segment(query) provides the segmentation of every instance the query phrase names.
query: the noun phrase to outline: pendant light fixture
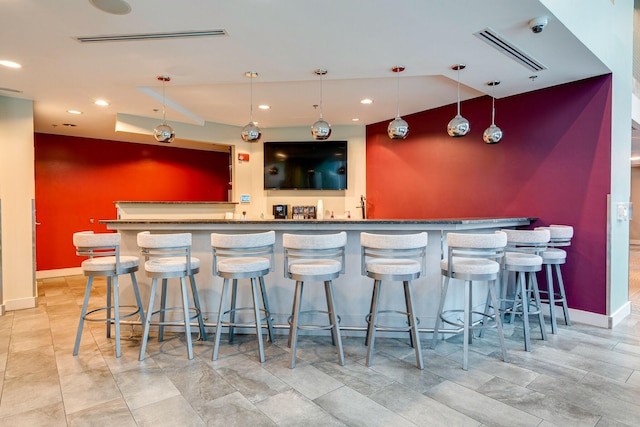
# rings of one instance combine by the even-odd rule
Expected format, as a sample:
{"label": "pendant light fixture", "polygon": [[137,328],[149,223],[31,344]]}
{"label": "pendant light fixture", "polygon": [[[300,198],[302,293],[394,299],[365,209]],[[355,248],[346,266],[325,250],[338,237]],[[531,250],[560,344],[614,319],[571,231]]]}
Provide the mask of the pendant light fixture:
{"label": "pendant light fixture", "polygon": [[165,75],[157,76],[157,80],[162,81],[163,95],[163,122],[154,129],[154,138],[159,142],[166,143],[170,143],[174,141],[175,137],[175,133],[171,126],[166,123],[165,112],[165,83],[171,81],[170,77]]}
{"label": "pendant light fixture", "polygon": [[243,141],[251,143],[256,143],[261,137],[261,131],[256,125],[253,121],[252,113],[253,109],[252,86],[253,79],[258,77],[258,73],[253,71],[245,71],[245,77],[250,78],[250,91],[251,95],[250,100],[250,121],[247,125],[242,128],[241,135]]}
{"label": "pendant light fixture", "polygon": [[503,133],[499,127],[495,125],[495,99],[494,95],[495,91],[495,86],[499,85],[500,81],[495,80],[488,83],[487,84],[492,87],[492,118],[491,125],[484,131],[483,135],[483,139],[485,143],[490,144],[496,144],[502,139]]}
{"label": "pendant light fixture", "polygon": [[319,120],[314,123],[311,128],[311,134],[315,140],[325,140],[329,138],[331,134],[331,128],[330,124],[326,122],[323,118],[322,88],[322,76],[327,74],[327,69],[317,69],[313,72],[320,77],[320,101],[319,105],[320,111],[320,116]]}
{"label": "pendant light fixture", "polygon": [[397,74],[397,114],[395,119],[389,123],[387,131],[389,138],[393,140],[404,139],[407,137],[409,131],[409,127],[407,122],[400,117],[400,112],[399,101],[400,103],[399,87],[400,73],[405,70],[405,66],[397,65],[390,70]]}
{"label": "pendant light fixture", "polygon": [[448,123],[447,127],[447,131],[450,137],[460,137],[464,136],[469,132],[470,128],[469,121],[463,117],[460,113],[460,81],[459,72],[467,67],[465,64],[456,64],[450,68],[457,71],[457,115]]}

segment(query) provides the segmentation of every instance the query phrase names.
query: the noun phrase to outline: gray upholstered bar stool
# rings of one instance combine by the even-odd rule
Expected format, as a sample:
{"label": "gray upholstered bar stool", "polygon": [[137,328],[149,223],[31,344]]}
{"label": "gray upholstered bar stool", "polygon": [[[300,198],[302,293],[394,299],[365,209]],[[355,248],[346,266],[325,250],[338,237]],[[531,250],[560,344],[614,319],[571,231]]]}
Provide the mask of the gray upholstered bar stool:
{"label": "gray upholstered bar stool", "polygon": [[[274,334],[267,294],[264,282],[264,277],[268,272],[273,271],[274,255],[275,231],[269,231],[264,233],[246,234],[227,234],[211,233],[211,241],[213,256],[213,274],[223,278],[223,284],[221,292],[212,360],[217,361],[221,333],[223,326],[228,326],[229,342],[233,341],[234,327],[255,327],[257,337],[260,361],[264,362],[265,358],[262,336],[262,329],[261,312],[264,312],[270,342],[274,341]],[[238,279],[250,279],[253,308],[236,307]],[[253,322],[247,323],[236,323],[236,312],[244,310],[253,310]],[[225,302],[230,280],[232,280],[232,287],[230,309],[225,311]],[[259,293],[262,299],[263,311],[260,307]],[[229,320],[225,321],[224,316],[229,314]]]}
{"label": "gray upholstered bar stool", "polygon": [[[543,296],[542,301],[549,304],[552,334],[557,334],[557,318],[555,308],[559,303],[562,307],[566,325],[570,326],[571,324],[567,300],[560,266],[566,263],[567,252],[559,247],[570,246],[574,231],[572,226],[562,225],[551,225],[548,227],[539,227],[535,229],[548,229],[550,233],[550,240],[547,249],[541,253],[546,272],[547,290],[540,291]],[[554,270],[557,281],[557,289],[556,289],[553,276]],[[543,298],[545,294],[548,298]]]}
{"label": "gray upholstered bar stool", "polygon": [[[81,267],[84,275],[88,277],[73,353],[75,357],[78,353],[85,320],[89,321],[106,322],[106,337],[111,338],[111,324],[115,326],[116,357],[121,357],[120,328],[122,320],[139,314],[141,319],[145,318],[138,288],[135,273],[139,268],[139,260],[137,256],[120,256],[120,245],[121,235],[117,233],[94,233],[90,231],[73,233],[73,243],[76,247],[76,255],[89,257],[81,263]],[[87,311],[94,277],[107,277],[106,306]],[[130,274],[137,306],[128,306],[120,305],[118,275]],[[106,310],[105,317],[97,317],[93,315]],[[130,310],[122,315],[120,311],[123,307]]]}
{"label": "gray upholstered bar stool", "polygon": [[[190,319],[198,319],[200,336],[206,341],[204,327],[194,275],[199,272],[200,264],[200,259],[191,256],[192,233],[160,234],[152,234],[146,231],[137,234],[137,242],[140,249],[145,258],[144,266],[146,275],[152,279],[152,283],[141,345],[139,360],[144,360],[146,347],[151,324],[159,326],[158,340],[163,342],[164,332],[164,327],[168,325],[184,326],[187,345],[188,358],[192,360],[193,354]],[[169,278],[179,278],[181,288],[182,307],[166,307],[167,291],[167,286]],[[161,302],[159,310],[153,311],[158,279],[162,279]],[[189,277],[195,308],[190,309],[187,293],[186,277]],[[182,318],[177,320],[167,320],[165,316],[167,311],[182,311]],[[152,317],[159,313],[159,320],[152,322]],[[195,312],[195,316],[190,316],[190,310]]]}
{"label": "gray upholstered bar stool", "polygon": [[[374,279],[374,284],[370,312],[367,317],[368,327],[365,342],[368,346],[368,350],[366,362],[367,366],[371,366],[374,351],[375,337],[377,331],[385,331],[408,332],[411,345],[415,348],[416,362],[418,369],[424,369],[416,316],[414,311],[411,281],[420,277],[426,271],[426,248],[428,240],[427,232],[401,235],[386,235],[366,233],[362,232],[360,236],[361,244],[361,270],[363,275]],[[405,311],[378,310],[383,281],[402,281],[404,287]],[[407,327],[387,326],[379,324],[379,313],[394,312],[407,316]]]}
{"label": "gray upholstered bar stool", "polygon": [[[296,352],[299,329],[331,329],[333,343],[337,346],[340,364],[344,366],[344,356],[339,326],[339,322],[334,303],[333,280],[344,272],[345,258],[346,232],[340,232],[333,234],[303,235],[283,233],[284,261],[284,273],[286,277],[296,281],[289,336],[289,345],[291,349],[291,355],[290,368],[294,368],[296,361]],[[305,282],[324,282],[327,308],[327,312],[329,319],[329,325],[303,325],[298,321],[301,314],[317,313],[317,310],[301,311],[303,290]]]}
{"label": "gray upholstered bar stool", "polygon": [[[510,304],[502,312],[511,314],[511,322],[516,315],[521,315],[523,320],[525,351],[530,351],[531,344],[530,333],[529,316],[536,313],[543,341],[547,338],[543,314],[541,307],[541,300],[536,276],[536,272],[542,270],[542,258],[539,254],[545,250],[550,237],[548,230],[516,230],[504,229],[507,236],[507,246],[505,255],[504,268],[506,274],[503,275],[502,292],[501,300]],[[515,289],[512,298],[506,299],[509,272],[515,273]]]}
{"label": "gray upholstered bar stool", "polygon": [[[505,345],[501,319],[498,310],[494,310],[494,314],[490,315],[486,310],[482,312],[473,310],[472,287],[474,283],[488,283],[489,298],[493,307],[498,307],[496,291],[496,284],[501,278],[502,263],[507,240],[506,234],[500,231],[490,234],[480,234],[448,233],[446,238],[448,247],[446,257],[441,260],[442,290],[432,341],[432,348],[436,347],[441,323],[443,322],[463,329],[463,369],[468,370],[468,347],[473,337],[472,331],[490,326],[483,321],[490,316],[495,321],[502,351],[503,360],[507,361],[507,353]],[[445,303],[450,279],[456,279],[464,281],[464,308],[444,311]],[[463,319],[458,319],[459,312],[464,312]],[[482,322],[473,318],[474,313]],[[453,319],[447,316],[456,315]]]}

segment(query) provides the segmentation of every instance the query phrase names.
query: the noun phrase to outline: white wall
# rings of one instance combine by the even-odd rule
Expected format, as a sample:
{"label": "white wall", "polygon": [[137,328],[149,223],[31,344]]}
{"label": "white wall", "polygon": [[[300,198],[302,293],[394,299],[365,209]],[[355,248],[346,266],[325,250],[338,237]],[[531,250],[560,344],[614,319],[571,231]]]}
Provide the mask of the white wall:
{"label": "white wall", "polygon": [[632,0],[540,0],[544,5],[586,46],[611,70],[613,77],[612,91],[611,172],[611,188],[608,231],[608,279],[607,314],[613,316],[621,310],[628,310],[629,246],[629,222],[616,220],[616,203],[630,201],[631,108],[633,39],[633,18],[634,12]]}
{"label": "white wall", "polygon": [[[333,126],[331,140],[348,140],[348,190],[342,191],[299,190],[297,191],[263,190],[263,143],[270,141],[312,141],[310,126],[270,129],[262,129],[262,139],[257,143],[245,143],[240,136],[241,128],[237,127],[207,122],[204,126],[199,126],[169,122],[176,132],[177,137],[198,141],[232,146],[233,169],[232,174],[233,178],[232,201],[240,202],[242,195],[250,195],[250,203],[241,203],[237,205],[236,214],[246,210],[249,219],[258,219],[262,217],[272,219],[272,205],[277,204],[300,205],[316,205],[318,200],[322,198],[325,211],[334,211],[336,217],[345,217],[348,210],[353,218],[361,218],[361,212],[358,208],[361,194],[366,196],[366,130],[364,126]],[[152,141],[152,130],[157,124],[157,120],[134,116],[118,115],[118,128],[129,132],[147,134]],[[238,153],[250,154],[248,162],[238,160]]]}
{"label": "white wall", "polygon": [[0,242],[1,248],[0,273],[0,315],[6,310],[12,310],[35,307],[37,292],[35,283],[33,202],[35,195],[33,101],[0,96]]}

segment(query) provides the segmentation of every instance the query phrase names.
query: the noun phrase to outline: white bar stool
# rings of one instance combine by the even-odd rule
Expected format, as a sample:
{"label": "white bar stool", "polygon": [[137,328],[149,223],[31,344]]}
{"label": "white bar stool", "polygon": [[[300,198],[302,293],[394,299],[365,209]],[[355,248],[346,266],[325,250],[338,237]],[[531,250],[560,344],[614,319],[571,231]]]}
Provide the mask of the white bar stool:
{"label": "white bar stool", "polygon": [[[224,279],[220,299],[212,361],[217,360],[222,326],[228,326],[229,342],[233,341],[234,327],[255,327],[258,342],[260,362],[264,362],[265,358],[262,337],[261,311],[265,314],[269,340],[273,343],[275,338],[264,280],[264,275],[273,270],[274,256],[275,231],[251,234],[225,234],[211,233],[211,241],[213,256],[213,274]],[[250,279],[253,304],[253,308],[236,308],[238,279],[246,279]],[[236,323],[235,313],[242,310],[253,310],[254,323]],[[229,310],[224,311],[224,305],[230,279],[232,280],[231,305]],[[258,294],[258,287],[261,296],[264,309],[261,310]],[[223,320],[226,314],[230,315],[228,321]]]}
{"label": "white bar stool", "polygon": [[[141,345],[139,360],[144,360],[149,331],[151,324],[159,326],[158,340],[163,342],[164,326],[169,325],[184,325],[187,344],[188,359],[193,359],[193,354],[190,319],[198,319],[201,339],[206,340],[203,322],[194,275],[199,272],[200,264],[200,259],[191,256],[192,233],[162,234],[151,234],[146,231],[137,234],[137,242],[141,252],[145,257],[144,267],[146,275],[152,278],[152,283]],[[169,278],[179,278],[181,286],[182,307],[166,307],[167,282]],[[158,279],[162,279],[161,302],[160,309],[155,311],[153,309]],[[195,308],[190,310],[195,311],[195,315],[191,317],[187,293],[186,277],[189,277]],[[174,310],[182,310],[184,316],[179,320],[165,320],[165,312]],[[152,322],[152,316],[160,314],[158,322]]]}
{"label": "white bar stool", "polygon": [[[81,263],[81,267],[84,275],[88,277],[73,353],[75,357],[78,353],[85,320],[106,323],[106,337],[111,338],[111,325],[115,325],[116,357],[121,357],[120,331],[121,320],[139,314],[141,319],[145,317],[138,289],[135,273],[139,268],[139,259],[135,256],[120,256],[120,245],[121,235],[117,233],[94,233],[90,231],[73,233],[73,243],[76,248],[76,255],[89,257]],[[106,306],[87,311],[94,277],[106,277],[107,279]],[[119,301],[119,294],[118,275],[130,274],[137,306],[120,306]],[[98,318],[93,315],[101,311],[106,311],[105,317]],[[122,308],[135,309],[124,314],[119,313]]]}
{"label": "white bar stool", "polygon": [[[555,310],[557,304],[561,304],[566,325],[570,327],[571,323],[568,306],[560,265],[565,264],[567,255],[566,251],[559,247],[570,246],[574,231],[572,226],[562,225],[551,225],[548,227],[539,227],[535,229],[547,229],[550,233],[550,241],[548,245],[548,249],[542,252],[543,264],[545,266],[547,283],[547,290],[540,291],[542,295],[547,295],[547,298],[542,298],[542,302],[548,302],[550,311],[552,335],[557,333],[557,318]],[[554,269],[557,280],[557,290],[555,287],[553,274]]]}
{"label": "white bar stool", "polygon": [[[507,238],[505,232],[497,231],[492,234],[479,234],[447,233],[447,257],[441,260],[442,290],[432,341],[432,348],[436,348],[441,321],[463,329],[463,369],[468,370],[468,347],[472,340],[473,336],[469,331],[488,327],[483,320],[493,318],[496,324],[501,347],[503,360],[507,361],[507,353],[505,345],[501,319],[498,310],[494,310],[494,315],[489,315],[486,310],[484,312],[472,311],[472,282],[487,282],[492,307],[498,307],[496,292],[496,283],[501,277],[502,264]],[[443,311],[450,279],[456,279],[463,280],[465,285],[463,310],[458,309]],[[463,319],[449,319],[446,315],[459,313],[464,312]],[[483,321],[476,325],[473,318],[474,313],[481,316]]]}
{"label": "white bar stool", "polygon": [[[426,270],[426,249],[428,238],[427,232],[405,235],[389,235],[373,234],[362,232],[360,236],[361,244],[361,270],[363,275],[374,279],[374,284],[370,311],[367,317],[368,327],[364,345],[368,345],[366,365],[371,366],[374,351],[375,337],[377,331],[409,332],[410,345],[415,349],[416,363],[419,369],[424,369],[416,316],[413,305],[413,295],[411,285],[411,281],[420,277]],[[379,310],[379,301],[383,281],[402,281],[404,286],[405,307],[406,311]],[[406,316],[408,327],[386,326],[379,324],[378,313],[394,312]]]}
{"label": "white bar stool", "polygon": [[501,309],[503,315],[511,314],[511,323],[516,315],[521,315],[523,320],[525,351],[530,351],[531,346],[529,316],[536,313],[543,341],[547,339],[543,313],[541,307],[541,300],[536,276],[536,272],[542,269],[542,258],[539,254],[546,250],[550,237],[548,230],[516,230],[504,229],[507,236],[507,245],[504,266],[505,272],[515,272],[516,288],[512,299],[507,299],[506,295],[507,291],[509,274],[504,274],[503,279],[501,300],[511,304],[510,308]]}
{"label": "white bar stool", "polygon": [[[284,272],[286,277],[296,281],[289,336],[289,345],[291,349],[290,369],[295,367],[297,342],[299,329],[331,329],[333,343],[338,347],[339,363],[344,366],[344,357],[339,325],[339,320],[335,309],[333,287],[333,279],[344,273],[346,236],[345,231],[336,234],[308,235],[283,233],[284,261]],[[327,307],[327,313],[329,317],[329,325],[300,325],[299,320],[300,314],[318,313],[317,310],[301,312],[302,298],[304,283],[309,282],[324,282]]]}

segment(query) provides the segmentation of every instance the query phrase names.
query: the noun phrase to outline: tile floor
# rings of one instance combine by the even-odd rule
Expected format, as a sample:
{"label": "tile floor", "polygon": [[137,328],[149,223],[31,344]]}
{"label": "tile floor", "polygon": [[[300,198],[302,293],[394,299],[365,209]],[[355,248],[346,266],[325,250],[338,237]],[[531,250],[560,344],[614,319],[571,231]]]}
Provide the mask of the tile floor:
{"label": "tile floor", "polygon": [[[461,369],[461,336],[452,337],[430,350],[428,336],[423,336],[425,371],[416,370],[414,354],[406,339],[381,338],[376,341],[377,352],[371,369],[364,365],[366,350],[362,338],[344,338],[346,366],[340,367],[328,336],[303,336],[300,341],[297,368],[289,370],[286,336],[279,336],[275,344],[266,345],[266,363],[259,364],[254,336],[238,336],[233,346],[223,342],[218,361],[211,362],[212,341],[194,343],[196,357],[189,362],[183,340],[177,335],[160,344],[153,338],[149,343],[149,358],[138,362],[140,328],[123,327],[123,356],[116,360],[113,343],[104,336],[104,326],[95,324],[85,330],[79,357],[71,356],[86,278],[77,276],[43,280],[39,284],[39,306],[34,309],[11,312],[0,318],[0,426],[226,426],[530,426],[640,426],[640,250],[633,250],[632,289],[634,312],[612,331],[578,324],[560,327],[559,334],[541,342],[534,330],[532,352],[523,352],[522,330],[518,323],[506,327],[509,363],[501,362],[495,332],[471,345],[469,372]],[[104,301],[103,296],[96,295],[94,301]]]}

